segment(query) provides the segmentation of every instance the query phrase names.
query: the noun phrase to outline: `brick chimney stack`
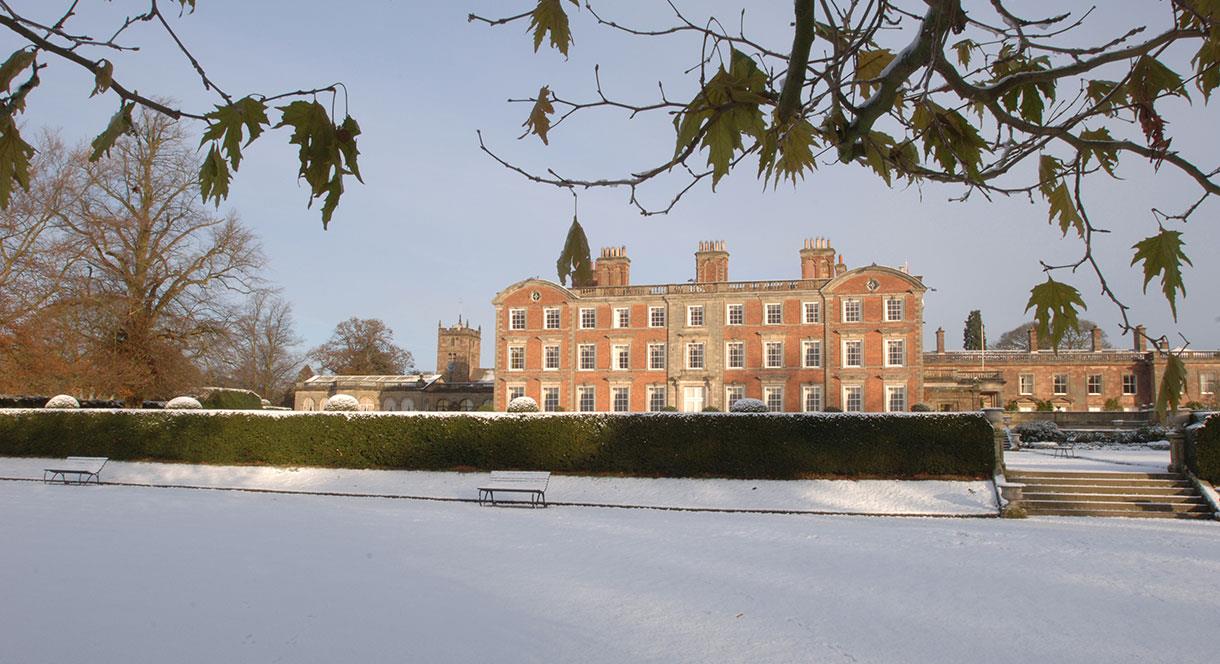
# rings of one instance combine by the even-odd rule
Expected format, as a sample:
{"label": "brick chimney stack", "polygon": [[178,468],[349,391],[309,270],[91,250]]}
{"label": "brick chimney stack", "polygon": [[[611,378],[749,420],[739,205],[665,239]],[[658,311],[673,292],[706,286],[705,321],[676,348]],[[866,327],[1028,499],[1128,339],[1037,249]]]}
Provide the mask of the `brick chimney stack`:
{"label": "brick chimney stack", "polygon": [[1142,325],[1136,325],[1133,331],[1133,348],[1135,352],[1142,353],[1146,352],[1146,336],[1145,327]]}
{"label": "brick chimney stack", "polygon": [[696,272],[696,283],[725,282],[729,280],[728,271],[729,254],[725,248],[725,241],[699,241],[698,250],[695,254]]}
{"label": "brick chimney stack", "polygon": [[600,256],[594,263],[594,278],[597,286],[629,286],[630,261],[625,246],[616,247],[602,247]]}
{"label": "brick chimney stack", "polygon": [[939,356],[945,354],[945,332],[941,326],[936,331],[936,352]]}
{"label": "brick chimney stack", "polygon": [[840,254],[838,257],[838,262],[835,266],[835,276],[843,275],[848,269],[844,261],[844,257]]}
{"label": "brick chimney stack", "polygon": [[800,252],[801,264],[801,279],[828,279],[834,276],[835,251],[827,238],[805,238],[803,247]]}
{"label": "brick chimney stack", "polygon": [[1037,329],[1037,325],[1033,325],[1028,328],[1028,339],[1029,353],[1037,353],[1039,349],[1038,344],[1039,342]]}
{"label": "brick chimney stack", "polygon": [[1094,353],[1102,350],[1102,332],[1099,327],[1094,326],[1091,331],[1091,349]]}

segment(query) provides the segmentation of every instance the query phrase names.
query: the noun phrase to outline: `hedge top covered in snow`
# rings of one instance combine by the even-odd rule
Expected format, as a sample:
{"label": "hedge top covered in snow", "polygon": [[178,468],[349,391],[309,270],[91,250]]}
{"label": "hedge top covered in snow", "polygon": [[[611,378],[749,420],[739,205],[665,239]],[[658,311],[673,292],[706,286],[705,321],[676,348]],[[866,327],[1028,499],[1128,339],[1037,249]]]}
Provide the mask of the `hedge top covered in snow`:
{"label": "hedge top covered in snow", "polygon": [[767,405],[761,400],[749,398],[742,398],[734,402],[730,408],[730,412],[741,413],[760,413],[769,412]]}
{"label": "hedge top covered in snow", "polygon": [[533,398],[526,396],[519,396],[510,401],[507,407],[508,412],[514,413],[527,412],[539,412],[538,403]]}
{"label": "hedge top covered in snow", "polygon": [[327,411],[348,412],[359,411],[359,402],[354,396],[346,394],[336,394],[328,400],[324,408]]}
{"label": "hedge top covered in snow", "polygon": [[45,404],[44,408],[57,409],[75,409],[80,408],[79,402],[73,397],[69,395],[61,394],[53,397]]}
{"label": "hedge top covered in snow", "polygon": [[172,399],[165,404],[165,409],[174,410],[198,410],[202,409],[202,404],[195,398],[187,396],[180,396]]}

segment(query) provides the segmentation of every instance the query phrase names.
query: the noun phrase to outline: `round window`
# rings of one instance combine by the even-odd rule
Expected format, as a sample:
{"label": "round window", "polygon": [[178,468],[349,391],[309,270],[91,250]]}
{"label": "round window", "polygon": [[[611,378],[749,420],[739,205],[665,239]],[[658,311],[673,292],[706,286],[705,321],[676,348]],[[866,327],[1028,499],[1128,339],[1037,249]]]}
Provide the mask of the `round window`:
{"label": "round window", "polygon": [[535,301],[539,301],[541,296],[540,292],[534,290],[531,294],[531,300]]}
{"label": "round window", "polygon": [[874,279],[870,279],[866,285],[869,291],[876,291],[879,287],[879,283]]}

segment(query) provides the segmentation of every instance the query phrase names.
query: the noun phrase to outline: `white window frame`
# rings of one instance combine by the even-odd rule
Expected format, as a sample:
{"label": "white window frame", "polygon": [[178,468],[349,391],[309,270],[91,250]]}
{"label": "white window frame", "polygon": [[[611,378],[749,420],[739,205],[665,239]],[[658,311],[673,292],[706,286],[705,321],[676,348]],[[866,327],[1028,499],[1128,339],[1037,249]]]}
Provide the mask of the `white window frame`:
{"label": "white window frame", "polygon": [[[803,368],[821,368],[823,355],[822,350],[822,342],[819,340],[804,340],[802,343],[802,358],[801,360]],[[811,349],[815,350],[815,363],[809,363]]]}
{"label": "white window frame", "polygon": [[[885,344],[884,367],[902,367],[906,366],[906,355],[905,339],[901,338],[895,339],[886,339]],[[894,362],[894,347],[899,346],[900,357],[898,362]]]}
{"label": "white window frame", "polygon": [[[596,412],[596,389],[594,385],[580,385],[576,387],[577,397],[577,412]],[[584,396],[588,396],[590,401],[589,408],[585,409]]]}
{"label": "white window frame", "polygon": [[[667,363],[667,348],[665,343],[651,343],[647,345],[648,353],[648,370],[665,370]],[[658,356],[656,352],[659,348],[659,362],[657,362]]]}
{"label": "white window frame", "polygon": [[666,326],[666,308],[663,306],[650,306],[648,310],[649,312],[648,326],[651,328],[661,328]]}
{"label": "white window frame", "polygon": [[[624,386],[611,386],[610,391],[610,406],[611,412],[630,412],[630,387]],[[619,402],[618,395],[623,394],[623,408],[619,409]]]}
{"label": "white window frame", "polygon": [[[557,412],[561,406],[561,391],[559,386],[542,386],[540,394],[542,398],[541,410],[545,412]],[[555,397],[554,402],[554,407],[550,407],[548,395],[553,393]]]}
{"label": "white window frame", "polygon": [[[744,341],[730,341],[726,342],[725,357],[725,365],[727,369],[745,369],[745,345]],[[735,364],[734,360],[734,349],[740,350]]]}
{"label": "white window frame", "polygon": [[[764,303],[764,316],[763,321],[764,325],[783,325],[783,302],[773,303]],[[773,320],[772,313],[778,311],[778,320]]]}
{"label": "white window frame", "polygon": [[[630,344],[612,344],[611,349],[611,369],[615,371],[623,371],[630,370]],[[622,366],[621,360],[626,359],[626,366]]]}
{"label": "white window frame", "polygon": [[822,322],[821,309],[821,303],[814,301],[807,301],[802,303],[802,320],[804,324],[818,324]]}
{"label": "white window frame", "polygon": [[[1035,380],[1035,374],[1029,373],[1023,373],[1018,375],[1018,390],[1020,395],[1027,396],[1034,394]],[[1028,385],[1026,382],[1028,378]]]}
{"label": "white window frame", "polygon": [[[1135,373],[1128,373],[1123,375],[1123,384],[1122,395],[1132,395],[1136,394],[1137,388],[1137,379]],[[1129,385],[1129,392],[1128,389],[1128,383]]]}
{"label": "white window frame", "polygon": [[[780,341],[765,341],[763,345],[763,350],[764,368],[783,368],[784,364],[784,342]],[[778,358],[774,357],[772,351],[778,346]]]}
{"label": "white window frame", "polygon": [[[706,370],[706,345],[702,342],[688,342],[686,345],[686,354],[685,352],[686,368],[689,370]],[[692,361],[693,357],[693,351],[698,348],[698,361],[697,366]]]}
{"label": "white window frame", "polygon": [[554,371],[559,370],[561,363],[561,346],[558,344],[547,344],[543,346],[543,371]]}
{"label": "white window frame", "polygon": [[741,399],[745,398],[745,388],[741,385],[726,385],[725,390],[725,404],[726,410],[731,410],[733,403]]}
{"label": "white window frame", "polygon": [[[647,408],[649,412],[657,412],[661,411],[668,405],[667,398],[667,391],[665,386],[661,385],[651,385],[647,387]],[[660,395],[659,405],[655,402],[658,394]]]}
{"label": "white window frame", "polygon": [[[857,384],[844,384],[842,390],[842,410],[845,412],[863,412],[864,408],[864,394],[863,385]],[[853,408],[850,402],[850,396],[854,391],[858,397],[858,403],[857,407]]]}
{"label": "white window frame", "polygon": [[1199,372],[1199,389],[1200,395],[1214,395],[1219,377],[1215,372]]}
{"label": "white window frame", "polygon": [[[735,326],[739,326],[744,325],[744,303],[726,303],[725,317],[726,325]],[[737,315],[734,322],[734,311]]]}
{"label": "white window frame", "polygon": [[[506,386],[506,404],[516,398],[525,396],[525,391],[526,389],[524,384],[510,384]],[[406,408],[404,400],[404,410],[413,410],[413,402],[411,408]]]}
{"label": "white window frame", "polygon": [[[687,305],[687,327],[704,327],[706,323],[706,313],[704,305]],[[695,322],[695,313],[698,312],[698,323]]]}
{"label": "white window frame", "polygon": [[[784,386],[763,386],[763,401],[769,412],[784,412]],[[775,397],[776,404],[773,405],[772,397]]]}
{"label": "white window frame", "polygon": [[[844,298],[842,301],[842,312],[841,317],[843,323],[857,323],[863,321],[863,301],[859,298]],[[849,316],[849,311],[854,311],[854,316]]]}
{"label": "white window frame", "polygon": [[[842,349],[841,366],[844,368],[863,368],[864,364],[864,344],[863,339],[844,339],[842,342]],[[849,363],[850,357],[848,350],[849,344],[858,344],[859,348],[858,357],[858,363],[854,364]]]}
{"label": "white window frame", "polygon": [[[589,371],[596,370],[596,344],[578,344],[578,371]],[[585,365],[586,354],[584,352],[589,349],[591,352],[589,367]]]}
{"label": "white window frame", "polygon": [[802,389],[801,403],[803,412],[819,412],[824,410],[824,402],[822,389],[822,385],[804,385]]}
{"label": "white window frame", "polygon": [[[551,330],[558,330],[561,326],[561,310],[557,307],[549,307],[543,309],[544,317],[544,329]],[[553,324],[552,326],[552,316],[553,314]]]}
{"label": "white window frame", "polygon": [[[905,412],[908,408],[907,385],[885,385],[885,412]],[[895,393],[900,393],[902,401],[901,408],[895,408],[893,402]]]}
{"label": "white window frame", "polygon": [[[1104,384],[1104,380],[1102,374],[1089,374],[1086,378],[1086,392],[1088,395],[1097,396],[1102,394]],[[1095,389],[1094,387],[1094,383],[1096,383]]]}
{"label": "white window frame", "polygon": [[[884,305],[884,322],[900,322],[905,320],[905,299],[897,296],[894,296],[885,298]],[[891,306],[897,304],[897,315],[893,317]]]}
{"label": "white window frame", "polygon": [[590,307],[579,309],[579,329],[595,329],[597,325],[597,315],[596,308]]}
{"label": "white window frame", "polygon": [[[1067,374],[1055,374],[1052,379],[1053,393],[1055,395],[1064,395],[1068,394],[1069,387],[1069,379]],[[1062,389],[1059,387],[1060,383],[1061,378],[1063,386]]]}
{"label": "white window frame", "polygon": [[619,329],[630,328],[630,307],[615,307],[612,311],[612,328]]}
{"label": "white window frame", "polygon": [[[526,345],[516,344],[514,345],[508,345],[506,350],[507,356],[507,365],[509,371],[523,371],[526,367]],[[519,351],[520,366],[514,366],[514,351]]]}
{"label": "white window frame", "polygon": [[[509,308],[509,324],[508,329],[512,331],[527,330],[527,314],[525,308]],[[519,322],[517,316],[519,315],[520,317]],[[520,324],[518,327],[518,321]]]}

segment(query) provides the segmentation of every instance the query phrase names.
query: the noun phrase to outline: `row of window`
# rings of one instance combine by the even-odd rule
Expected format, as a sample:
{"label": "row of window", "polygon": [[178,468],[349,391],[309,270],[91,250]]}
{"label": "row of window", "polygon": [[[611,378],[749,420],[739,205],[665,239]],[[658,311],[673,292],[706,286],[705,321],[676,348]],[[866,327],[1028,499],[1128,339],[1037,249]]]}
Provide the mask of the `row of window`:
{"label": "row of window", "polygon": [[[801,412],[818,412],[824,410],[823,391],[822,385],[807,385],[801,387]],[[907,410],[908,402],[906,385],[886,385],[884,406],[887,412],[901,412]],[[862,412],[864,408],[864,387],[860,385],[844,385],[842,389],[842,409],[846,412]],[[609,403],[611,412],[630,412],[630,386],[611,386]],[[596,387],[592,385],[581,385],[576,387],[576,409],[581,412],[592,412],[596,410]],[[762,398],[769,411],[781,413],[784,409],[784,386],[764,386]],[[647,386],[647,411],[661,411],[667,407],[667,389],[664,385]],[[542,386],[541,391],[541,410],[552,412],[560,410],[560,388],[556,386]],[[701,410],[706,398],[706,388],[685,388],[699,393],[687,396],[686,410]],[[730,410],[734,403],[745,397],[745,387],[741,385],[730,385],[725,387],[725,402]],[[525,386],[511,384],[507,389],[507,401],[525,395]]]}
{"label": "row of window", "polygon": [[[1067,395],[1069,388],[1069,378],[1067,374],[1055,374],[1052,378],[1052,394],[1057,395]],[[1086,377],[1086,390],[1088,395],[1101,395],[1103,391],[1103,378],[1101,374],[1091,374]],[[1034,374],[1020,374],[1018,383],[1019,395],[1034,395],[1035,379]],[[1136,395],[1136,374],[1123,374],[1122,379],[1122,395]]]}
{"label": "row of window", "polygon": [[[458,410],[463,411],[473,411],[477,408],[475,402],[467,397],[455,403],[451,403],[448,399],[440,398],[435,402],[434,407],[436,411]],[[408,397],[398,401],[388,396],[382,402],[381,411],[416,411],[416,405],[413,399]],[[311,398],[307,397],[302,402],[302,410],[307,411],[324,410],[329,399],[323,399],[317,403]],[[370,397],[362,397],[359,401],[359,410],[364,411],[374,411],[376,407],[375,402]]]}
{"label": "row of window", "polygon": [[[842,322],[862,322],[862,301],[858,298],[843,298],[842,302],[841,317]],[[901,297],[885,299],[884,322],[897,322],[905,319],[905,302]],[[802,323],[813,324],[822,322],[821,302],[802,302]],[[783,303],[765,303],[763,323],[769,325],[783,325]],[[705,325],[705,305],[688,305],[686,312],[686,327],[701,327]],[[734,326],[744,325],[744,303],[726,304],[725,320],[727,325]],[[626,306],[612,309],[611,328],[631,328],[631,309]],[[649,306],[646,327],[657,328],[666,326],[666,308],[662,306]],[[509,312],[509,330],[519,331],[527,329],[526,308],[511,308]],[[579,328],[584,329],[597,328],[597,308],[579,308]],[[559,329],[561,322],[561,308],[544,308],[543,329]]]}
{"label": "row of window", "polygon": [[[860,339],[844,339],[842,343],[841,368],[863,368],[864,341]],[[884,339],[884,367],[902,367],[906,365],[906,347],[904,339]],[[801,368],[821,368],[823,364],[822,342],[818,340],[801,341]],[[784,368],[784,341],[763,341],[763,368]],[[701,342],[690,342],[685,345],[685,369],[696,370],[706,369],[705,343]],[[745,369],[745,341],[732,341],[725,344],[725,368],[730,369]],[[631,366],[631,344],[611,344],[610,349],[610,370],[629,370]],[[596,344],[577,344],[577,370],[598,370]],[[647,344],[647,370],[663,370],[667,367],[666,343]],[[561,347],[557,344],[542,345],[542,369],[557,370],[561,368]],[[524,370],[526,366],[526,345],[508,345],[508,370]]]}

